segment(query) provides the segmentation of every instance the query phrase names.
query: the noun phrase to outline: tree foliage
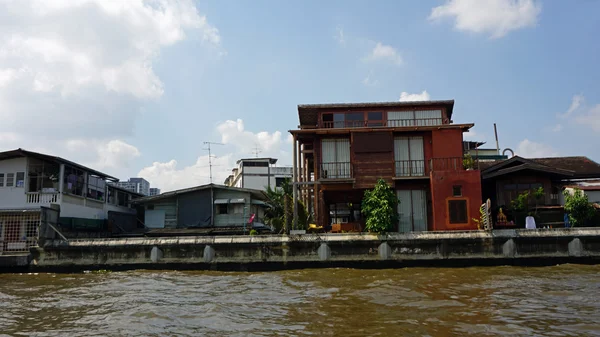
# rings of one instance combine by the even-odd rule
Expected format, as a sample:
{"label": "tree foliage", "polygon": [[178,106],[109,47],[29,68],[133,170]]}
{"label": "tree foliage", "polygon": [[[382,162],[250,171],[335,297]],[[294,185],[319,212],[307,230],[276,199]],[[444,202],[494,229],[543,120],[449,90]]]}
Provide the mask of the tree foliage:
{"label": "tree foliage", "polygon": [[[291,206],[293,203],[293,187],[290,178],[284,180],[284,181],[280,187],[273,188],[269,186],[266,190],[267,202],[268,207],[265,213],[265,219],[268,225],[274,226],[275,231],[279,232],[284,228],[287,222],[288,228],[291,228],[291,224],[293,215],[293,209]],[[304,204],[299,200],[297,201],[298,209],[298,225],[299,229],[307,228],[310,217]]]}
{"label": "tree foliage", "polygon": [[564,208],[568,215],[571,226],[583,226],[587,220],[591,219],[594,216],[595,210],[593,206],[589,201],[587,195],[583,191],[579,189],[575,189],[572,194],[567,190],[564,191],[565,203]]}
{"label": "tree foliage", "polygon": [[373,190],[366,190],[362,202],[361,210],[366,219],[366,230],[370,232],[381,233],[390,231],[398,222],[398,217],[397,206],[399,202],[394,192],[387,183],[383,179],[379,179],[376,184]]}

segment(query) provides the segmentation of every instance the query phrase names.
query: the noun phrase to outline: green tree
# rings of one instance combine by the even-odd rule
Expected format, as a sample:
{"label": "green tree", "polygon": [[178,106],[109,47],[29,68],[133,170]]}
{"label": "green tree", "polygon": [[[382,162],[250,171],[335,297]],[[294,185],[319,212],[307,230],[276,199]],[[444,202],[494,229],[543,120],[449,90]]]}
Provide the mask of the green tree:
{"label": "green tree", "polygon": [[398,220],[397,206],[399,202],[394,192],[387,183],[383,179],[379,179],[376,184],[373,190],[366,190],[362,202],[361,210],[366,219],[366,230],[370,232],[380,233],[384,233],[389,231],[397,224]]}
{"label": "green tree", "polygon": [[570,220],[571,226],[583,226],[587,220],[591,219],[594,215],[595,209],[588,199],[587,195],[579,189],[574,189],[574,191],[572,194],[567,190],[564,191],[565,203],[564,208],[568,215]]}

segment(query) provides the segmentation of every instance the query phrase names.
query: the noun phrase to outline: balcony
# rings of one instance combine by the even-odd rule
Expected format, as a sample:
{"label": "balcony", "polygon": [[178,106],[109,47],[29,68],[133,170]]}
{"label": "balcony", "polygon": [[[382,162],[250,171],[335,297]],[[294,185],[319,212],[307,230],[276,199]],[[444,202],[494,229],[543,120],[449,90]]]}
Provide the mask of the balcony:
{"label": "balcony", "polygon": [[422,177],[426,176],[425,164],[425,160],[400,160],[395,162],[395,177]]}
{"label": "balcony", "polygon": [[54,203],[58,203],[60,199],[60,192],[26,192],[26,204],[37,204],[41,205]]}
{"label": "balcony", "polygon": [[333,121],[322,121],[322,128],[351,128],[374,127],[406,127],[429,126],[435,126],[444,124],[442,118],[423,118],[419,119],[404,119],[382,120],[375,121],[359,120]]}
{"label": "balcony", "polygon": [[350,179],[352,176],[351,169],[351,165],[349,161],[347,162],[343,162],[321,163],[320,166],[320,178],[325,179]]}

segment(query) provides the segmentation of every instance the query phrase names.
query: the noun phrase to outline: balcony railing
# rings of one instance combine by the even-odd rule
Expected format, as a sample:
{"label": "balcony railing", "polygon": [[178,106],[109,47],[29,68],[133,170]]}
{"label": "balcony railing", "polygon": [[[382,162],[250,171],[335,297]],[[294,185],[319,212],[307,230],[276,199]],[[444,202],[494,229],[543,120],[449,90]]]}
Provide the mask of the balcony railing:
{"label": "balcony railing", "polygon": [[26,202],[29,204],[44,204],[57,203],[60,197],[60,196],[59,192],[47,192],[49,193],[41,192],[27,192],[26,195]]}
{"label": "balcony railing", "polygon": [[425,166],[425,160],[400,160],[395,162],[395,177],[421,177],[426,175]]}
{"label": "balcony railing", "polygon": [[340,121],[326,121],[322,122],[322,128],[349,128],[372,127],[402,127],[425,126],[434,126],[443,124],[442,118],[423,118],[421,119],[397,119],[393,120],[371,121],[360,120]]}
{"label": "balcony railing", "polygon": [[346,179],[352,177],[351,170],[351,166],[350,162],[334,162],[330,163],[320,163],[320,178],[325,179]]}

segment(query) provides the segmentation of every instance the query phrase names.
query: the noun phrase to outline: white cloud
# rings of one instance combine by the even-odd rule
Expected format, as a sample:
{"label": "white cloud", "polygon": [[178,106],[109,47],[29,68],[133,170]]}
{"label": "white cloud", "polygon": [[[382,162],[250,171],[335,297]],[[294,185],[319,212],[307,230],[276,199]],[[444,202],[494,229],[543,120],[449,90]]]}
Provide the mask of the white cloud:
{"label": "white cloud", "polygon": [[411,94],[407,92],[403,92],[401,93],[399,101],[403,102],[404,101],[426,101],[430,100],[430,96],[428,92],[425,90],[423,92],[414,94]]}
{"label": "white cloud", "polygon": [[430,21],[439,21],[446,18],[453,18],[455,21],[455,28],[460,31],[464,31],[489,34],[491,38],[499,38],[504,36],[511,31],[536,26],[542,8],[540,2],[533,0],[448,0],[445,4],[433,8],[429,17]]}
{"label": "white cloud", "polygon": [[573,96],[572,99],[571,103],[567,111],[563,114],[558,114],[558,117],[562,118],[566,118],[569,117],[575,113],[581,106],[585,101],[585,97],[583,95],[579,94]]}
{"label": "white cloud", "polygon": [[525,139],[519,143],[514,154],[525,158],[533,158],[554,157],[559,156],[559,153],[551,147],[545,144],[535,142]]}
{"label": "white cloud", "polygon": [[563,126],[562,124],[557,124],[550,129],[553,132],[558,132],[562,131],[564,127]]}
{"label": "white cloud", "polygon": [[94,165],[97,169],[122,167],[128,164],[128,159],[139,156],[139,149],[122,140],[131,136],[142,104],[160,98],[165,90],[164,84],[153,70],[153,63],[164,49],[185,39],[189,35],[196,35],[211,50],[221,50],[221,38],[217,29],[208,23],[206,17],[200,15],[191,0],[148,0],[126,1],[85,0],[69,1],[21,0],[17,1],[0,1],[0,102],[0,149],[5,150],[21,147],[62,156],[74,161]]}
{"label": "white cloud", "polygon": [[362,83],[366,86],[375,86],[378,84],[378,80],[372,78],[372,72],[371,72],[363,79]]}
{"label": "white cloud", "polygon": [[399,53],[394,47],[387,45],[382,44],[381,42],[377,42],[375,46],[370,53],[364,60],[371,61],[385,61],[390,62],[396,65],[401,65],[403,62],[402,58]]}
{"label": "white cloud", "polygon": [[[255,133],[245,129],[243,119],[222,121],[216,128],[221,137],[221,141],[227,147],[216,147],[212,148],[213,153],[218,153],[212,158],[213,170],[213,183],[222,184],[226,177],[230,175],[236,161],[241,158],[251,158],[256,156],[255,152],[257,148],[260,150],[259,157],[268,157],[277,158],[279,166],[291,165],[292,160],[291,155],[293,138],[289,134],[284,138],[280,131],[271,132],[263,131]],[[176,160],[172,160],[164,163],[156,162],[140,171],[138,176],[143,177],[150,181],[152,185],[160,187],[162,191],[167,191],[206,184],[210,182],[209,162],[208,155],[198,156],[194,164],[180,168]],[[217,154],[223,149],[229,151],[224,154]]]}
{"label": "white cloud", "polygon": [[[150,166],[142,169],[137,176],[142,177],[151,182],[151,185],[161,188],[161,192],[164,192],[206,184],[210,182],[209,175],[210,177],[208,154],[197,158],[196,162],[189,166],[179,168],[176,159],[165,163],[155,162]],[[222,184],[226,177],[230,174],[235,162],[233,155],[229,154],[224,156],[219,156],[212,158],[213,170],[213,183],[218,184]]]}
{"label": "white cloud", "polygon": [[339,26],[337,26],[336,29],[336,34],[334,37],[334,38],[340,45],[345,46],[346,42],[346,39],[345,39],[343,27]]}

